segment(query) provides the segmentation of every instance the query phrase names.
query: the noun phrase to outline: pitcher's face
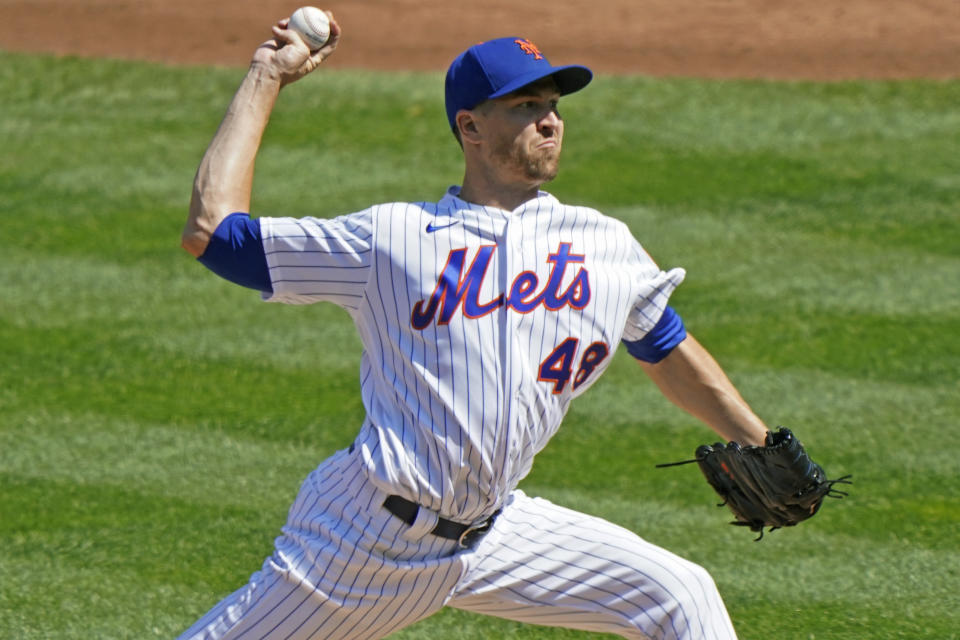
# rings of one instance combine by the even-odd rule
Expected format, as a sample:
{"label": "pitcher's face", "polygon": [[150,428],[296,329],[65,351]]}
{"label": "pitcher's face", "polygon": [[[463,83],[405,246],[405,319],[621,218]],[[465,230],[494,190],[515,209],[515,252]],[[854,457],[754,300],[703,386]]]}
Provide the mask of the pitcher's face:
{"label": "pitcher's face", "polygon": [[564,127],[558,108],[560,94],[553,79],[547,78],[501,98],[488,101],[478,109],[489,143],[489,159],[497,171],[529,184],[542,184],[555,178],[558,172]]}

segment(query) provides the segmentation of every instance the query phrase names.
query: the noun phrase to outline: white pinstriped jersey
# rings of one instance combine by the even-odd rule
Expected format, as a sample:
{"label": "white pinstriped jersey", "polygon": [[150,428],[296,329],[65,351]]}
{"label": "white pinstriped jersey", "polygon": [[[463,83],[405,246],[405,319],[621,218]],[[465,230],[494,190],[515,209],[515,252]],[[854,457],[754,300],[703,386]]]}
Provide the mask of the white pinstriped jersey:
{"label": "white pinstriped jersey", "polygon": [[534,457],[556,431],[573,398],[584,392],[608,365],[622,336],[637,341],[656,324],[674,288],[684,279],[683,269],[661,272],[621,222],[588,208],[564,205],[545,191],[512,212],[470,204],[458,198],[459,188],[453,187],[438,203],[389,203],[333,219],[261,218],[261,231],[274,292],[266,300],[297,304],[328,300],[345,308],[353,318],[364,347],[361,364],[361,392],[367,416],[356,442],[370,479],[386,492],[400,495],[458,521],[470,522],[491,514],[529,471]]}

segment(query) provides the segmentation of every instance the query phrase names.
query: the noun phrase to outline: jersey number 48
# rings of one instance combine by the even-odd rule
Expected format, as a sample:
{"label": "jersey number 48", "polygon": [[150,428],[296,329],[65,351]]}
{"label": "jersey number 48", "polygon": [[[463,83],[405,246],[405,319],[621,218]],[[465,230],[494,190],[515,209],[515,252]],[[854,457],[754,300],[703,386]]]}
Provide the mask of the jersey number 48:
{"label": "jersey number 48", "polygon": [[574,373],[573,365],[578,348],[579,342],[578,338],[569,337],[557,346],[541,363],[538,372],[538,381],[553,382],[552,394],[561,394],[572,377],[573,379],[572,388],[575,390],[588,380],[596,368],[609,354],[609,346],[603,342],[594,342],[585,349],[580,361],[579,366]]}

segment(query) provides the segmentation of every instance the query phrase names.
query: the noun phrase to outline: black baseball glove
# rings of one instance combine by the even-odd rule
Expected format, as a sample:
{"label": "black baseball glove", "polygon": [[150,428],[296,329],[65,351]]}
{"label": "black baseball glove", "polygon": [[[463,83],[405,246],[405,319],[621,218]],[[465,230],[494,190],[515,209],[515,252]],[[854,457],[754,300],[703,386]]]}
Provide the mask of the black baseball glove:
{"label": "black baseball glove", "polygon": [[725,501],[718,506],[728,506],[735,515],[734,525],[747,527],[763,536],[764,526],[772,530],[786,526],[793,526],[815,514],[819,509],[825,497],[841,498],[849,494],[834,488],[835,483],[850,484],[849,475],[829,481],[822,468],[810,459],[803,447],[790,430],[781,426],[777,432],[767,432],[765,446],[742,446],[735,442],[726,444],[702,445],[696,449],[694,460],[657,466],[662,467],[697,462],[708,482]]}

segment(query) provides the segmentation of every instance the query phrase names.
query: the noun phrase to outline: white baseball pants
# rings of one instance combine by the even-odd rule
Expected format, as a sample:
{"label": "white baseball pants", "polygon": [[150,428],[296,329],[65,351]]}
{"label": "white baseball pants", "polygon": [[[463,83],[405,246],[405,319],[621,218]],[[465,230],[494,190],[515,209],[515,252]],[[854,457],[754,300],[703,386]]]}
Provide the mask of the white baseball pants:
{"label": "white baseball pants", "polygon": [[489,532],[473,549],[458,549],[457,542],[430,535],[436,516],[423,509],[411,527],[382,507],[386,494],[365,479],[355,455],[341,450],[306,478],[273,554],[243,588],[226,597],[182,636],[180,640],[335,639],[369,640],[384,637],[447,606],[528,623],[610,633],[636,639],[735,639],[735,632],[712,579],[705,570],[606,521],[515,492]]}

